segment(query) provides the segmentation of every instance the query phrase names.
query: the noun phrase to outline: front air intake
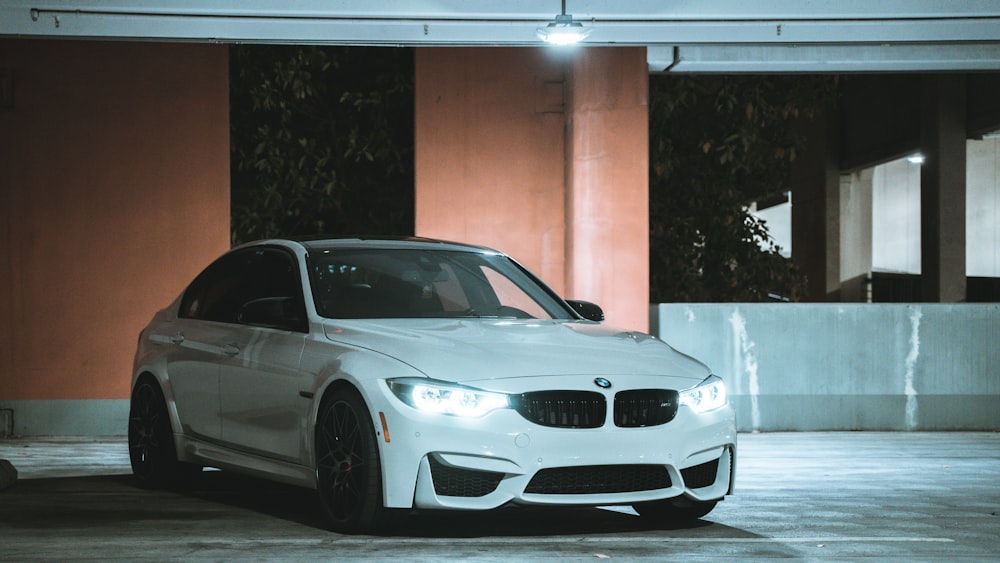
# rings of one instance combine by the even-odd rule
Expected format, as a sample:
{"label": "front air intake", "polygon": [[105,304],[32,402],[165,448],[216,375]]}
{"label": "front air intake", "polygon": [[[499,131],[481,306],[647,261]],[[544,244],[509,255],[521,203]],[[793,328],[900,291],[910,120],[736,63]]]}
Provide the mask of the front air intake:
{"label": "front air intake", "polygon": [[671,487],[671,481],[667,468],[661,465],[604,465],[602,466],[589,466],[550,468],[539,470],[531,480],[526,488],[524,493],[539,494],[601,494],[643,491],[663,489]]}
{"label": "front air intake", "polygon": [[460,468],[447,465],[438,460],[434,454],[428,456],[435,493],[441,496],[464,497],[469,498],[485,496],[495,491],[503,478],[505,473]]}
{"label": "front air intake", "polygon": [[687,488],[693,489],[706,487],[714,484],[718,473],[719,458],[708,462],[681,470],[681,474]]}

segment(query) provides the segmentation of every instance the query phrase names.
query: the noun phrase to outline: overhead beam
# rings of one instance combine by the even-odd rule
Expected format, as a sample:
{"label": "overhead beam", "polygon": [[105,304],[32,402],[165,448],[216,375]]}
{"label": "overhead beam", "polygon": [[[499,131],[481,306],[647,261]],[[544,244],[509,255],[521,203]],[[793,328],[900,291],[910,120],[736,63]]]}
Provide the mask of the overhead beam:
{"label": "overhead beam", "polygon": [[[650,72],[860,72],[979,71],[1000,70],[1000,0],[966,0],[960,3],[935,0],[758,0],[679,0],[667,3],[656,0],[568,0],[565,11],[592,30],[582,46],[647,46]],[[542,46],[535,32],[563,10],[562,0],[424,0],[373,2],[369,0],[301,0],[291,3],[281,0],[116,0],[54,0],[43,4],[33,0],[4,0],[0,5],[0,37],[23,37],[239,43],[282,43],[381,46]]]}
{"label": "overhead beam", "polygon": [[[35,0],[6,0],[0,8],[0,35],[238,42],[311,42],[384,45],[539,45],[535,30],[550,21],[562,10],[560,2],[513,1],[502,3],[502,11],[491,1],[439,1],[374,3],[366,0],[345,0],[333,4],[319,0],[304,0],[292,4],[274,0],[249,3],[232,0],[190,2],[79,0],[40,4]],[[586,45],[614,45],[849,44],[973,42],[1000,42],[1000,3],[996,0],[971,0],[956,6],[916,0],[904,1],[859,2],[854,0],[797,2],[787,0],[749,3],[726,0],[666,3],[640,0],[569,2],[567,8],[577,20],[594,28]]]}
{"label": "overhead beam", "polygon": [[652,46],[646,49],[650,72],[699,73],[726,72],[730,73],[849,72],[868,72],[987,71],[1000,69],[1000,43],[943,43],[937,44],[825,45],[724,45]]}

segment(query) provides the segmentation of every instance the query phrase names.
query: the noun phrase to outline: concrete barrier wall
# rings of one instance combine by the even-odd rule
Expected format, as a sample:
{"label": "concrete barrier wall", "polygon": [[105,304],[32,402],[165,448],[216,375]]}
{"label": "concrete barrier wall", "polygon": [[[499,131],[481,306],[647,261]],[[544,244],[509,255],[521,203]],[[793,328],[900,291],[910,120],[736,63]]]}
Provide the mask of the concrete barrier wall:
{"label": "concrete barrier wall", "polygon": [[0,439],[13,436],[17,437],[40,436],[122,436],[127,434],[129,409],[129,399],[93,399],[89,400],[20,400],[10,401],[0,400]]}
{"label": "concrete barrier wall", "polygon": [[703,361],[726,382],[737,411],[740,431],[886,430],[1000,430],[1000,304],[663,304],[651,306],[651,332],[679,350]]}

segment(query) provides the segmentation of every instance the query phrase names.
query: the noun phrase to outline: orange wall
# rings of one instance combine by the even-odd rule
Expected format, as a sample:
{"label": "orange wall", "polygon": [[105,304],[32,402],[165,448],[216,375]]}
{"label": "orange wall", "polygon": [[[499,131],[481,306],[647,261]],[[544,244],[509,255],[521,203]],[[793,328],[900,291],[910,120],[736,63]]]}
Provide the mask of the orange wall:
{"label": "orange wall", "polygon": [[204,265],[229,247],[229,161],[227,48],[223,46],[109,42],[0,40],[0,68],[13,71],[13,107],[0,110],[0,400],[67,399],[115,399],[128,398],[132,357],[138,333],[155,311],[169,303]]}
{"label": "orange wall", "polygon": [[481,244],[503,250],[525,264],[565,297],[592,300],[604,307],[610,324],[644,331],[648,329],[648,72],[644,48],[623,48],[557,50],[541,48],[429,48],[416,50],[416,234]]}
{"label": "orange wall", "polygon": [[485,245],[509,253],[561,293],[565,288],[564,275],[564,110],[563,99],[564,61],[546,50],[526,48],[428,48],[416,50],[415,234]]}

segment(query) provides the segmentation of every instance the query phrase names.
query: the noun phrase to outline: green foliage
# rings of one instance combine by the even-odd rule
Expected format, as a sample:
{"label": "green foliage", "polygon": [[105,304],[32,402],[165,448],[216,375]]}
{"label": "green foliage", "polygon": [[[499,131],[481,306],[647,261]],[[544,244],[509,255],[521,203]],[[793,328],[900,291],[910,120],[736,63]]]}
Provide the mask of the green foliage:
{"label": "green foliage", "polygon": [[650,255],[652,302],[731,302],[768,300],[768,293],[797,301],[805,288],[805,280],[791,261],[781,256],[764,223],[748,213],[749,203],[790,190],[789,167],[806,142],[796,131],[796,123],[811,118],[835,97],[836,81],[834,77],[796,76],[651,76],[650,83]]}
{"label": "green foliage", "polygon": [[232,47],[230,72],[232,148],[232,233],[234,243],[270,237],[311,234],[413,234],[413,75],[412,50],[404,49],[255,45]]}

